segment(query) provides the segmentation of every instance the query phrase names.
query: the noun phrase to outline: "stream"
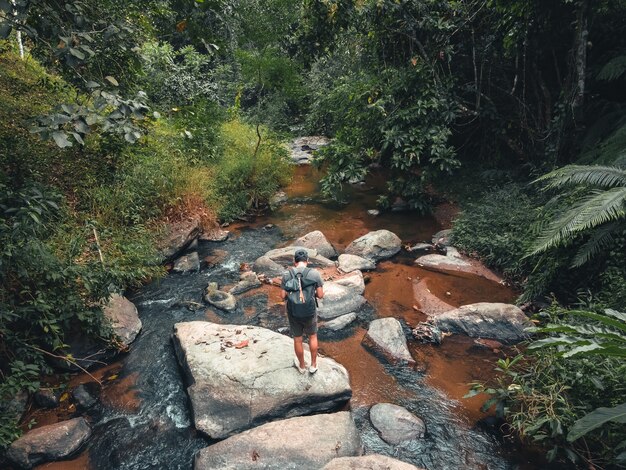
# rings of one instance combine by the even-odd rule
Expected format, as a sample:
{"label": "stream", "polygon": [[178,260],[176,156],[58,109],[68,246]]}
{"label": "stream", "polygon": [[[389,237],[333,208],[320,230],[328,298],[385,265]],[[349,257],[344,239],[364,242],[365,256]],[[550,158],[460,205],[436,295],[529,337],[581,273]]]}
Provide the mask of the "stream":
{"label": "stream", "polygon": [[[136,304],[144,328],[129,352],[116,362],[92,373],[105,384],[99,402],[87,414],[94,432],[82,453],[71,460],[40,465],[39,469],[191,469],[195,452],[213,442],[193,429],[185,387],[170,339],[174,323],[194,320],[262,326],[276,331],[287,326],[277,287],[265,285],[240,296],[237,310],[230,313],[208,308],[201,298],[208,282],[217,282],[221,287],[236,284],[242,263],[252,264],[255,259],[271,249],[289,244],[296,238],[314,230],[321,230],[340,252],[353,240],[371,231],[384,228],[396,233],[405,244],[430,240],[432,235],[443,227],[435,217],[422,217],[410,212],[384,213],[376,217],[369,215],[380,189],[375,179],[346,189],[349,204],[338,205],[321,199],[318,192],[319,173],[309,166],[298,166],[287,192],[289,199],[280,209],[247,223],[232,224],[230,238],[223,243],[201,242],[197,251],[204,266],[199,273],[181,275],[171,274],[128,296]],[[353,395],[350,404],[367,453],[382,453],[427,469],[533,469],[546,467],[529,461],[480,423],[485,416],[479,409],[485,397],[461,398],[469,389],[468,382],[492,378],[495,359],[504,353],[477,348],[469,337],[448,336],[441,346],[421,344],[409,339],[409,348],[419,367],[396,366],[385,363],[362,346],[361,341],[367,330],[367,318],[396,317],[410,327],[427,318],[414,305],[413,280],[427,278],[430,291],[455,306],[481,301],[512,302],[517,294],[500,284],[477,277],[461,277],[430,272],[413,265],[414,256],[404,250],[391,260],[379,263],[376,270],[369,273],[365,294],[369,304],[357,324],[333,336],[320,331],[320,352],[344,365],[349,372]],[[380,439],[368,420],[369,406],[381,402],[400,404],[424,420],[427,431],[424,439],[414,440],[403,446],[390,446]],[[62,413],[73,415],[77,412],[66,404],[64,410],[32,412],[27,419],[35,419],[38,426],[57,421]],[[92,380],[88,375],[71,378],[70,387]]]}

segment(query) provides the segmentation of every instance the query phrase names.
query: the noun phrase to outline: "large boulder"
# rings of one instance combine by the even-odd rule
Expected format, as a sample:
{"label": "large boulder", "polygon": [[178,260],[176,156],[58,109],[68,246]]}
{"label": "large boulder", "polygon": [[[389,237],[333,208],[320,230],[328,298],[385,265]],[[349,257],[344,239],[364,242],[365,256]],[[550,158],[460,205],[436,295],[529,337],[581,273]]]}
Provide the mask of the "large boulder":
{"label": "large boulder", "polygon": [[326,322],[322,323],[319,328],[322,328],[334,331],[338,331],[343,329],[349,325],[357,319],[357,314],[354,312],[350,312],[352,313],[345,314]]}
{"label": "large boulder", "polygon": [[372,260],[358,256],[349,254],[341,254],[338,259],[338,266],[339,270],[348,273],[357,270],[372,270],[376,268],[375,264]]}
{"label": "large boulder", "polygon": [[318,317],[324,320],[328,320],[353,312],[367,302],[363,295],[365,287],[363,276],[360,271],[354,271],[348,275],[335,281],[326,282],[324,285],[324,298],[318,301],[319,306],[318,311]]}
{"label": "large boulder", "polygon": [[386,456],[379,454],[371,454],[367,455],[354,457],[339,457],[332,460],[321,469],[323,470],[422,470],[411,464]]}
{"label": "large boulder", "polygon": [[[262,273],[270,277],[282,275],[285,271],[287,267],[292,266],[294,261],[294,256],[296,249],[305,247],[297,246],[291,246],[280,248],[269,251],[255,261],[254,266],[254,270],[258,273]],[[318,253],[316,249],[306,248],[309,256],[309,267],[320,268],[335,266],[334,262]]]}
{"label": "large boulder", "polygon": [[393,445],[398,445],[405,441],[416,439],[423,438],[426,430],[425,425],[421,418],[414,415],[403,407],[389,403],[380,403],[370,407],[370,420],[375,429],[379,432],[380,437],[386,442]]}
{"label": "large boulder", "polygon": [[10,445],[6,455],[13,462],[23,468],[32,468],[41,463],[61,459],[70,455],[79,449],[91,434],[91,429],[85,419],[81,417],[41,427],[30,431]]}
{"label": "large boulder", "polygon": [[315,249],[317,253],[327,258],[335,258],[339,255],[336,250],[321,231],[317,230],[305,235],[299,238],[294,242],[294,246],[300,246],[309,249]]}
{"label": "large boulder", "polygon": [[169,225],[165,228],[164,235],[158,243],[159,250],[162,258],[166,261],[172,260],[179,254],[188,247],[190,243],[200,235],[201,227],[198,219],[177,222]]}
{"label": "large boulder", "polygon": [[399,237],[393,233],[387,230],[377,230],[369,233],[351,242],[346,249],[345,253],[359,256],[371,260],[375,262],[383,259],[390,258],[401,250],[401,241]]}
{"label": "large boulder", "polygon": [[334,458],[345,456],[355,456],[361,454],[361,443],[359,434],[349,411],[335,413],[293,418],[269,423],[241,433],[201,450],[196,454],[194,470],[244,470],[249,469],[282,470],[319,469]]}
{"label": "large boulder", "polygon": [[429,254],[418,257],[415,262],[419,266],[425,269],[437,272],[450,273],[463,273],[482,277],[497,282],[502,282],[501,278],[491,271],[478,261],[461,255],[455,247],[447,247],[447,255],[437,254]]}
{"label": "large boulder", "polygon": [[527,318],[523,311],[514,305],[502,303],[489,303],[483,302],[463,306],[434,317],[433,321],[441,330],[450,332],[463,334],[473,337],[489,338],[508,343],[513,343],[521,341],[530,337],[525,329],[533,326],[532,322]]}
{"label": "large boulder", "polygon": [[260,327],[233,325],[220,325],[207,322],[196,321],[175,324],[173,338],[177,356],[185,375],[190,396],[195,427],[212,438],[220,439],[272,420],[337,409],[348,401],[352,394],[346,369],[330,358],[318,358],[318,371],[315,375],[301,374],[294,368],[293,341],[288,337]]}
{"label": "large boulder", "polygon": [[408,349],[406,338],[403,331],[402,326],[398,320],[392,317],[387,317],[374,320],[370,323],[367,333],[363,339],[364,344],[382,353],[386,358],[392,362],[402,362],[415,363]]}
{"label": "large boulder", "polygon": [[110,321],[114,334],[119,337],[123,345],[127,347],[131,344],[142,329],[142,323],[139,318],[137,309],[135,305],[125,297],[117,294],[112,294],[108,302],[103,308],[104,316]]}

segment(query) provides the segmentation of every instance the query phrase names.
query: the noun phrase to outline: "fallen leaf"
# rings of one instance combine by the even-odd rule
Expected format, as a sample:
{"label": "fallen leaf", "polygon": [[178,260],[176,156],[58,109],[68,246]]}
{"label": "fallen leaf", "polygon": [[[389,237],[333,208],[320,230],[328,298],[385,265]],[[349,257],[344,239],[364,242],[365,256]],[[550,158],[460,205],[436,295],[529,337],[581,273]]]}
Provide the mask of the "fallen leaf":
{"label": "fallen leaf", "polygon": [[248,346],[249,341],[248,340],[244,340],[239,343],[235,345],[236,350],[237,349],[240,349]]}

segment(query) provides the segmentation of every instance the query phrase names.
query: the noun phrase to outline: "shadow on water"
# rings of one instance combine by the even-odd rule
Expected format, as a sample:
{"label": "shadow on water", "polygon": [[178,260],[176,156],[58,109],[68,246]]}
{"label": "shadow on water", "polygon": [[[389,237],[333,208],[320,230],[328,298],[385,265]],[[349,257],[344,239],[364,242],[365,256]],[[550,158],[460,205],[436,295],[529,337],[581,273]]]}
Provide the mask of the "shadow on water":
{"label": "shadow on water", "polygon": [[[351,203],[340,209],[314,197],[318,185],[312,170],[299,168],[287,193],[297,202],[290,202],[276,213],[257,219],[253,225],[231,227],[234,235],[224,243],[200,243],[199,254],[204,263],[201,272],[185,275],[170,275],[143,288],[130,297],[137,306],[144,328],[127,356],[99,373],[105,384],[99,403],[88,412],[94,432],[82,454],[70,461],[47,464],[39,468],[58,469],[191,469],[195,451],[213,443],[194,430],[185,388],[170,339],[175,322],[205,320],[227,324],[249,324],[283,332],[287,325],[277,287],[265,285],[239,297],[237,310],[229,314],[203,304],[202,295],[209,281],[222,286],[238,282],[241,264],[252,262],[264,253],[312,230],[322,230],[340,251],[352,240],[372,230],[384,228],[394,231],[406,242],[428,240],[440,227],[434,218],[415,217],[412,213],[386,214],[375,219],[365,212],[374,207],[376,194],[366,184],[354,190]],[[350,405],[363,438],[365,451],[386,454],[428,469],[493,469],[540,468],[521,465],[523,459],[503,456],[503,448],[496,438],[475,426],[480,416],[480,397],[471,402],[461,400],[469,381],[488,377],[492,372],[493,352],[473,351],[471,341],[462,338],[448,341],[440,348],[410,342],[411,352],[420,365],[418,370],[405,366],[388,364],[363,347],[361,342],[370,320],[378,317],[395,316],[408,328],[426,317],[414,307],[412,280],[424,276],[432,277],[432,289],[450,293],[450,304],[513,298],[512,292],[479,280],[474,283],[427,272],[413,265],[411,259],[401,256],[393,262],[383,262],[370,276],[365,295],[370,303],[358,311],[358,321],[341,333],[320,333],[321,352],[343,364],[349,370],[353,394]],[[369,423],[368,412],[370,405],[387,401],[403,406],[423,419],[427,429],[426,438],[398,446],[391,446],[382,441]]]}

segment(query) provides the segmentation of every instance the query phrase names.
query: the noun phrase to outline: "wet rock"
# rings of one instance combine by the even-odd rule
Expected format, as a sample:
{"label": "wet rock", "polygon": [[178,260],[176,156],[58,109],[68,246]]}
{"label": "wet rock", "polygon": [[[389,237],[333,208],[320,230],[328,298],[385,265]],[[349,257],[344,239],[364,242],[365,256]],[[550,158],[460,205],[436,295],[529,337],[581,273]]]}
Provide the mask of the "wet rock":
{"label": "wet rock", "polygon": [[434,324],[443,330],[475,337],[495,339],[505,343],[515,343],[526,339],[530,336],[524,329],[534,326],[521,310],[514,305],[499,303],[488,303],[484,302],[466,305],[442,314],[433,319]]}
{"label": "wet rock", "polygon": [[200,262],[199,257],[197,252],[192,252],[192,253],[182,256],[175,261],[172,271],[178,273],[185,273],[196,272],[200,270]]}
{"label": "wet rock", "polygon": [[33,397],[35,402],[39,407],[44,408],[51,409],[57,407],[59,404],[59,400],[55,393],[52,389],[40,389],[35,393]]}
{"label": "wet rock", "polygon": [[221,242],[225,241],[229,238],[230,232],[225,230],[218,228],[212,230],[206,231],[201,234],[199,238],[202,241],[217,242]]}
{"label": "wet rock", "polygon": [[103,309],[104,316],[110,321],[114,334],[119,338],[123,346],[128,347],[136,338],[142,328],[142,323],[139,318],[137,309],[135,305],[125,297],[118,294],[112,294],[107,304]]}
{"label": "wet rock", "polygon": [[189,251],[197,251],[199,245],[198,238],[195,238],[188,246],[186,249]]}
{"label": "wet rock", "polygon": [[216,283],[210,283],[205,291],[204,300],[208,303],[222,310],[231,311],[236,309],[237,303],[236,299],[232,293],[218,290]]}
{"label": "wet rock", "polygon": [[424,322],[418,324],[412,331],[413,337],[419,341],[433,343],[438,345],[442,343],[443,338],[443,334],[441,330],[436,326],[430,323]]}
{"label": "wet rock", "polygon": [[419,310],[430,316],[441,314],[451,310],[456,307],[450,304],[449,304],[432,293],[427,285],[430,281],[428,277],[422,279],[418,279],[413,282],[413,289],[414,297],[419,306]]}
{"label": "wet rock", "polygon": [[388,403],[380,403],[373,406],[370,410],[370,420],[375,429],[379,432],[380,437],[386,442],[393,445],[397,445],[405,441],[423,438],[425,433],[425,425],[421,418],[414,415],[403,407]]}
{"label": "wet rock", "polygon": [[333,281],[326,282],[324,285],[324,298],[318,301],[318,315],[321,320],[329,320],[357,310],[366,303],[366,299],[362,295],[365,289],[363,274],[359,271],[354,271],[343,278]]}
{"label": "wet rock", "polygon": [[338,259],[338,267],[340,271],[347,272],[351,272],[357,270],[372,270],[376,268],[375,263],[369,259],[364,258],[359,256],[348,254],[341,254]]}
{"label": "wet rock", "polygon": [[158,244],[160,251],[161,257],[166,261],[172,260],[180,253],[189,246],[190,243],[200,235],[201,229],[198,219],[183,221],[171,224],[166,227],[164,235]]}
{"label": "wet rock", "polygon": [[440,231],[433,235],[432,240],[431,240],[433,245],[451,246],[452,229],[446,229]]}
{"label": "wet rock", "polygon": [[407,251],[414,253],[422,253],[431,251],[434,249],[433,245],[426,243],[418,243],[414,245],[407,248]]}
{"label": "wet rock", "polygon": [[[185,375],[192,408],[195,427],[212,438],[221,439],[272,420],[334,410],[344,405],[350,398],[352,393],[346,369],[330,358],[318,357],[318,371],[315,375],[301,374],[293,367],[293,341],[288,337],[264,328],[250,326],[224,325],[197,321],[175,324],[173,339],[176,353]],[[282,442],[275,437],[269,437],[270,442]],[[310,359],[307,349],[305,355],[308,363]]]}
{"label": "wet rock", "polygon": [[486,349],[494,351],[499,350],[503,347],[502,343],[496,340],[489,339],[483,338],[479,338],[474,340],[473,346],[479,349]]}
{"label": "wet rock", "polygon": [[270,208],[273,210],[277,208],[288,201],[288,197],[286,193],[283,191],[279,191],[272,196],[270,197],[269,202]]}
{"label": "wet rock", "polygon": [[19,391],[19,392],[7,399],[0,400],[0,412],[5,416],[16,419],[18,422],[22,418],[26,410],[28,404],[29,396],[28,392],[24,390]]}
{"label": "wet rock", "polygon": [[368,331],[363,340],[364,344],[379,351],[388,359],[393,362],[401,361],[405,361],[411,364],[415,362],[410,354],[401,324],[398,320],[392,317],[373,320],[370,324]]}
{"label": "wet rock", "polygon": [[313,157],[313,152],[330,143],[330,139],[323,136],[306,136],[304,137],[300,137],[292,141],[290,145],[290,156],[293,162],[300,165],[311,164]]}
{"label": "wet rock", "polygon": [[261,256],[255,260],[254,265],[254,270],[259,273],[261,273],[267,277],[272,277],[281,276],[285,271],[285,267],[266,256]]}
{"label": "wet rock", "polygon": [[92,382],[93,383],[82,384],[78,385],[72,392],[72,397],[77,406],[81,410],[86,410],[94,406],[97,402],[97,398],[99,394],[99,389],[97,384]]}
{"label": "wet rock", "polygon": [[340,457],[332,460],[321,469],[323,470],[423,470],[413,465],[387,456],[379,454],[371,454],[367,455],[354,457]]}
{"label": "wet rock", "polygon": [[313,249],[317,251],[317,253],[327,258],[336,258],[338,254],[334,246],[330,243],[322,232],[318,230],[305,234],[294,242],[294,246],[300,246],[309,249]]}
{"label": "wet rock", "polygon": [[439,254],[430,254],[418,257],[415,262],[419,266],[426,269],[438,272],[451,273],[464,273],[483,277],[492,281],[502,283],[502,279],[483,265],[479,261],[468,258],[461,255],[456,248],[449,246],[445,255]]}
{"label": "wet rock", "polygon": [[256,273],[251,271],[247,271],[240,275],[240,280],[234,287],[230,289],[229,293],[236,295],[240,294],[261,286],[261,282],[258,277]]}
{"label": "wet rock", "polygon": [[12,443],[7,452],[7,457],[16,464],[24,468],[31,468],[38,464],[60,459],[70,455],[81,447],[91,434],[91,429],[84,418],[76,418],[71,420],[41,427],[30,431],[16,441]]}
{"label": "wet rock", "polygon": [[406,211],[410,209],[409,205],[406,201],[399,197],[394,200],[394,201],[390,208],[392,212],[401,212]]}
{"label": "wet rock", "polygon": [[367,210],[367,213],[371,216],[377,217],[380,213],[380,211],[376,209],[369,209],[371,210]]}
{"label": "wet rock", "polygon": [[355,255],[372,260],[374,262],[391,257],[400,251],[401,247],[401,241],[399,237],[393,233],[387,230],[377,230],[369,233],[351,242],[346,249],[344,253]]}
{"label": "wet rock", "polygon": [[335,457],[354,456],[361,454],[361,443],[359,433],[349,412],[344,412],[293,418],[269,423],[241,433],[204,449],[196,453],[194,470],[238,470],[257,469],[274,470],[319,469]]}
{"label": "wet rock", "polygon": [[357,319],[357,314],[353,312],[343,315],[322,324],[321,327],[327,329],[334,331],[338,331],[348,326]]}

